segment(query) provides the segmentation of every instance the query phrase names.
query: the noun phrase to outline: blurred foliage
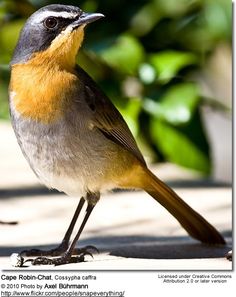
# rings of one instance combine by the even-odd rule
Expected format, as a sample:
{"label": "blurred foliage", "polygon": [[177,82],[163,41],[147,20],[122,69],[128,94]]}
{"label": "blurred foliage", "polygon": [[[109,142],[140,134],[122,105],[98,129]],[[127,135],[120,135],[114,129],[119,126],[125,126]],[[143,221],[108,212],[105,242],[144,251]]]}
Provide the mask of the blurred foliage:
{"label": "blurred foliage", "polygon": [[[106,18],[88,26],[85,43],[78,56],[78,62],[98,83],[120,110],[130,127],[136,138],[153,152],[154,159],[161,161],[170,161],[206,174],[210,174],[211,164],[209,146],[202,122],[200,111],[201,105],[206,103],[206,98],[202,98],[197,82],[193,81],[192,74],[204,67],[207,60],[216,47],[223,42],[231,43],[231,0],[142,0],[114,0],[110,1],[100,0],[88,0],[72,1],[56,1],[62,4],[78,5],[85,11],[95,11],[104,13]],[[45,0],[0,0],[0,118],[8,118],[7,87],[9,79],[9,70],[8,65],[21,28],[29,15],[37,9],[45,5],[56,2]]]}

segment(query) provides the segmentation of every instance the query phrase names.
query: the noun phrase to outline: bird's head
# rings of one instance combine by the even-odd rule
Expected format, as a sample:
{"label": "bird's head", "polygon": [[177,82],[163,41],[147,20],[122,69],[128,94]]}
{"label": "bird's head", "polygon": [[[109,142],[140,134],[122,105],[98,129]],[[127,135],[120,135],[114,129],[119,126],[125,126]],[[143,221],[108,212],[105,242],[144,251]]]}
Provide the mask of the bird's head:
{"label": "bird's head", "polygon": [[28,63],[27,62],[33,58],[35,63],[47,63],[51,61],[54,63],[61,63],[70,66],[74,65],[76,55],[82,43],[84,35],[84,27],[88,24],[104,16],[103,14],[97,13],[84,13],[79,7],[64,5],[54,4],[43,7],[30,16],[22,30],[11,62],[11,65]]}

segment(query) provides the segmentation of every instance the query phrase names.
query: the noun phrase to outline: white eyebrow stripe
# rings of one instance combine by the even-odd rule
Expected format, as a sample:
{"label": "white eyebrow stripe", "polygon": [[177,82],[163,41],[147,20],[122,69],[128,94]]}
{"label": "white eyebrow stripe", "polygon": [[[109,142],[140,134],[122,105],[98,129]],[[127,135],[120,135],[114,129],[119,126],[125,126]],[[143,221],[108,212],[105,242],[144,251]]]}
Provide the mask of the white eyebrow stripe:
{"label": "white eyebrow stripe", "polygon": [[59,17],[69,19],[67,18],[72,19],[73,19],[78,16],[78,13],[73,12],[69,13],[71,12],[57,12],[43,11],[45,12],[41,12],[41,14],[35,18],[33,22],[36,23],[40,23],[45,19],[48,17],[52,16],[53,17]]}

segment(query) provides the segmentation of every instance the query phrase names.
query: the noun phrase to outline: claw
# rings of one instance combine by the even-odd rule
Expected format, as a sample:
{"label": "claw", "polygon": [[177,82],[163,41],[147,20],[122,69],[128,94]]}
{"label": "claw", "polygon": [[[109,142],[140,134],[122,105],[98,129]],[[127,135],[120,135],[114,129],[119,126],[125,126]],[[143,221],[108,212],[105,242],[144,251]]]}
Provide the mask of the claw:
{"label": "claw", "polygon": [[[18,256],[17,260],[16,262],[15,257],[12,261],[12,265],[16,267],[22,267],[25,263],[30,262],[32,266],[33,265],[54,265],[56,266],[64,264],[73,263],[84,262],[85,260],[85,256],[89,256],[94,259],[92,252],[96,252],[99,253],[99,250],[95,247],[91,245],[89,245],[82,248],[80,248],[74,249],[72,255],[67,254],[66,252],[60,257],[54,257],[59,255],[58,254],[59,249],[56,249],[48,251],[42,251],[38,249],[26,250],[22,251]],[[23,256],[21,255],[28,256],[38,256],[37,258],[33,259],[32,258],[25,260]],[[47,258],[48,255],[53,257],[51,258]]]}
{"label": "claw", "polygon": [[93,253],[94,251],[99,254],[99,251],[95,246],[89,245],[87,246],[86,246],[82,248],[77,248],[73,250],[73,255],[79,255],[79,254],[88,252],[88,250],[91,250]]}
{"label": "claw", "polygon": [[99,254],[99,250],[94,246],[91,245],[85,246],[84,250],[85,249],[89,249],[94,251]]}
{"label": "claw", "polygon": [[83,256],[87,256],[87,255],[91,257],[93,259],[94,258],[92,253],[88,252],[90,251],[86,251],[81,255]]}

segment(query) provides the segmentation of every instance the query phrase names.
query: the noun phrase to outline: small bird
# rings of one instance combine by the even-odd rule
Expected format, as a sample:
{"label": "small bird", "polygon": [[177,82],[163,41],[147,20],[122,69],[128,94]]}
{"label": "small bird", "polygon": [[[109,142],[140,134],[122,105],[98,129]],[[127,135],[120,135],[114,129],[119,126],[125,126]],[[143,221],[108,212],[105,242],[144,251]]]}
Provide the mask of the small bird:
{"label": "small bird", "polygon": [[[80,249],[76,248],[76,244],[95,206],[99,200],[101,192],[116,188],[131,189],[143,189],[171,213],[192,237],[204,243],[213,244],[224,244],[225,242],[219,232],[200,215],[189,206],[170,188],[149,170],[132,134],[120,113],[88,74],[76,64],[76,57],[84,38],[84,30],[86,25],[103,17],[102,13],[85,13],[79,8],[74,6],[53,4],[43,7],[30,16],[22,30],[11,61],[11,76],[9,88],[9,100],[12,123],[18,142],[25,157],[40,181],[50,188],[56,189],[70,195],[81,197],[77,208],[67,231],[61,243],[58,247],[48,251],[43,251],[36,249],[24,251],[20,255],[33,256],[31,260],[33,265],[51,264],[56,265],[83,261],[84,255],[89,254],[90,246]],[[77,219],[86,201],[87,206],[82,223],[74,239],[69,241]]]}

